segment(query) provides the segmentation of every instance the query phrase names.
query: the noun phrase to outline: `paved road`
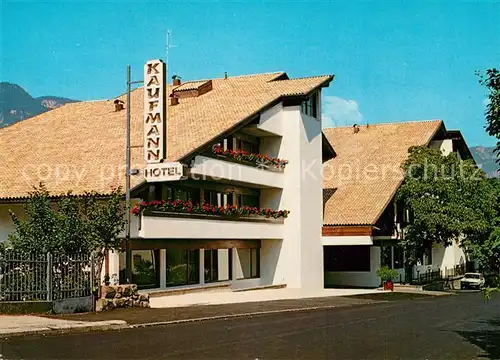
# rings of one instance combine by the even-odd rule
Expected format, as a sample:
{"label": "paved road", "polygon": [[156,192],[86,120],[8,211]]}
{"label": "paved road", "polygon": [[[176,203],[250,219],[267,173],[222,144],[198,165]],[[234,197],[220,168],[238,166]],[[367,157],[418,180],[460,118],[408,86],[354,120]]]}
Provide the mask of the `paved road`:
{"label": "paved road", "polygon": [[4,359],[216,359],[415,359],[500,359],[500,296],[486,303],[478,292],[454,296],[426,298],[316,311],[259,316],[250,318],[190,323],[107,332],[7,339],[3,341],[0,352]]}

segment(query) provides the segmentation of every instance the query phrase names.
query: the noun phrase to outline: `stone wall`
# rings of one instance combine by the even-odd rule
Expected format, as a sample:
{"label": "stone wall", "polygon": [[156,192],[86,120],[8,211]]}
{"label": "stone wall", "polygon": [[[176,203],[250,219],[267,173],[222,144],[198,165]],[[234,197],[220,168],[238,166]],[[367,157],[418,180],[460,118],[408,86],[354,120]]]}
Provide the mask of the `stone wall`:
{"label": "stone wall", "polygon": [[96,311],[105,311],[117,308],[130,307],[143,307],[147,308],[150,306],[149,301],[149,294],[139,294],[137,290],[137,285],[133,284],[126,285],[117,285],[101,286],[101,296],[96,305]]}

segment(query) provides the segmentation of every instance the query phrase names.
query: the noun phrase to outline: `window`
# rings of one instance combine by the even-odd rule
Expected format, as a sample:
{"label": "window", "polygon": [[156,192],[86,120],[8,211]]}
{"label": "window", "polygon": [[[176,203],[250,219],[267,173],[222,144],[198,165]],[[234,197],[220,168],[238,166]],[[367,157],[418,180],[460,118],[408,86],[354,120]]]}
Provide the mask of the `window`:
{"label": "window", "polygon": [[425,252],[426,260],[426,264],[424,265],[432,265],[432,248],[428,248],[428,250],[427,248]]}
{"label": "window", "polygon": [[239,207],[246,206],[255,207],[259,207],[259,198],[258,196],[248,195],[238,194],[237,197],[237,202]]}
{"label": "window", "polygon": [[165,200],[175,200],[190,201],[197,204],[200,200],[200,189],[190,188],[166,187],[164,187],[162,199]]}
{"label": "window", "polygon": [[176,286],[192,284],[199,284],[199,250],[169,249],[167,249],[167,286]]}
{"label": "window", "polygon": [[400,269],[404,268],[404,251],[402,247],[398,246],[394,246],[393,248],[394,256],[394,261],[393,268],[396,269]]}
{"label": "window", "polygon": [[241,139],[237,139],[238,147],[241,150],[247,151],[249,153],[257,153],[259,152],[258,145]]}
{"label": "window", "polygon": [[428,265],[432,265],[432,248],[429,248],[425,249],[423,254],[418,258],[419,265],[423,265],[427,266]]}
{"label": "window", "polygon": [[225,249],[204,249],[204,275],[205,283],[215,282],[220,281],[226,281],[230,279],[230,272],[231,268],[230,255],[231,250]]}
{"label": "window", "polygon": [[366,245],[362,246],[352,246],[324,246],[324,266],[326,271],[339,272],[345,271],[356,272],[370,272],[370,257],[371,247]]}
{"label": "window", "polygon": [[392,246],[381,246],[381,266],[386,266],[391,269],[393,268],[392,259]]}
{"label": "window", "polygon": [[215,206],[220,206],[221,204],[219,199],[221,194],[215,191],[209,190],[204,190],[204,203],[206,203]]}
{"label": "window", "polygon": [[301,104],[301,110],[304,114],[317,118],[318,95],[319,94],[315,93],[314,93],[305,101]]}
{"label": "window", "polygon": [[241,274],[239,274],[239,279],[257,278],[260,277],[260,249],[252,248],[254,249],[237,249],[241,270]]}
{"label": "window", "polygon": [[[132,282],[137,284],[138,288],[143,289],[159,287],[159,250],[132,250]],[[120,266],[119,281],[121,283],[126,281],[126,255],[124,252],[120,254]]]}

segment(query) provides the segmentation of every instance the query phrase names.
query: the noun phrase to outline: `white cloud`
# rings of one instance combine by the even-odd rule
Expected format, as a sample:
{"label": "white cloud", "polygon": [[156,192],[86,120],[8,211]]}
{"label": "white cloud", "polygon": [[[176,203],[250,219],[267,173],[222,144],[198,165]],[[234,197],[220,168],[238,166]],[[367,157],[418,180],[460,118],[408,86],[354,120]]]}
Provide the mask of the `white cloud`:
{"label": "white cloud", "polygon": [[335,96],[324,96],[322,99],[322,117],[323,127],[327,127],[348,126],[356,123],[358,124],[362,122],[363,116],[360,111],[358,103],[354,100],[348,100]]}

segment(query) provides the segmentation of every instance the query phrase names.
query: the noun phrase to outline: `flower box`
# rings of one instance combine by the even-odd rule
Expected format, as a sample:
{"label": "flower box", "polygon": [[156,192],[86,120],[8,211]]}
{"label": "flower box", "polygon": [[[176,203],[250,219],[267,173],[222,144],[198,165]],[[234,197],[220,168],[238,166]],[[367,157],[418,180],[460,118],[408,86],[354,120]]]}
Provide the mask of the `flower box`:
{"label": "flower box", "polygon": [[267,208],[260,209],[255,207],[251,207],[247,206],[239,207],[229,205],[220,207],[204,203],[202,204],[194,204],[189,201],[176,200],[174,201],[160,201],[142,202],[135,207],[132,211],[134,215],[138,216],[147,211],[170,213],[195,214],[227,217],[230,218],[249,217],[270,218],[275,219],[286,218],[290,212],[286,210],[274,210]]}
{"label": "flower box", "polygon": [[266,156],[268,155],[255,154],[242,150],[224,150],[222,146],[218,145],[213,145],[212,150],[213,154],[226,159],[230,161],[234,161],[240,163],[256,167],[263,169],[277,171],[282,171],[288,162],[287,160]]}

